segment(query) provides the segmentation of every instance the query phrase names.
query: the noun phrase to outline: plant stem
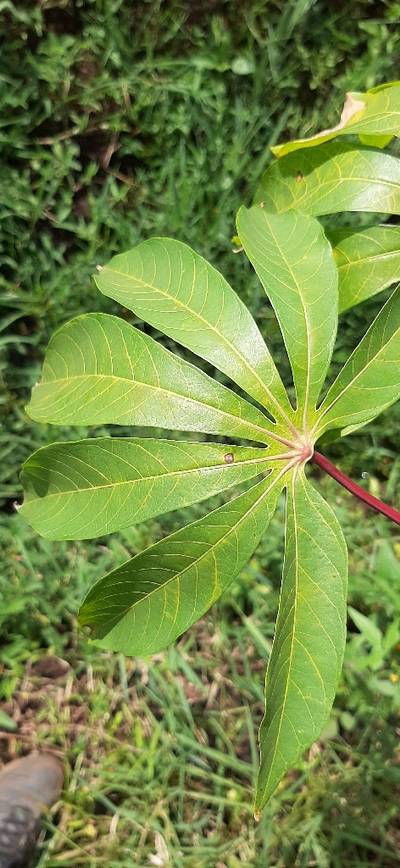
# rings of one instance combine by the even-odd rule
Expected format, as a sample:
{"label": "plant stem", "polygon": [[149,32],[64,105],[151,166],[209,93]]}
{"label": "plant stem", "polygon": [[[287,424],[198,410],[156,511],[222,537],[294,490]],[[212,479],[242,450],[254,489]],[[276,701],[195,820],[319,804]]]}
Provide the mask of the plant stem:
{"label": "plant stem", "polygon": [[311,460],[332,477],[356,497],[378,512],[383,514],[398,525],[400,525],[400,512],[392,507],[384,503],[379,499],[370,494],[354,482],[325,457],[319,452],[315,451]]}

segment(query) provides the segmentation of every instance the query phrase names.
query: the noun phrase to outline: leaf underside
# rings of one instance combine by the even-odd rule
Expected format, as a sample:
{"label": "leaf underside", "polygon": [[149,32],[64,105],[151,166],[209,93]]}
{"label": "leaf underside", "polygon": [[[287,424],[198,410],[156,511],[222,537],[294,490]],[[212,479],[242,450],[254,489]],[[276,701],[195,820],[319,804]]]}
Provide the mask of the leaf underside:
{"label": "leaf underside", "polygon": [[34,420],[59,424],[99,425],[107,423],[168,428],[172,430],[196,431],[236,437],[268,443],[267,429],[269,421],[259,410],[193,366],[162,347],[159,343],[117,317],[104,314],[86,314],[75,319],[60,328],[51,339],[46,355],[41,382],[34,388],[27,412]]}
{"label": "leaf underside", "polygon": [[46,446],[34,453],[23,467],[22,480],[26,494],[21,512],[38,532],[49,539],[80,539],[96,537],[146,520],[162,513],[190,505],[270,470],[273,465],[273,449],[234,446],[143,438],[111,438],[107,437]]}
{"label": "leaf underside", "polygon": [[343,312],[387,288],[400,279],[400,229],[396,227],[373,226],[361,231],[356,231],[349,229],[341,229],[329,231],[328,236],[333,246],[334,256],[338,270],[339,282],[339,313]]}
{"label": "leaf underside", "polygon": [[330,429],[337,429],[364,425],[400,398],[400,289],[396,289],[381,310],[364,337],[348,360],[329,390],[320,408],[320,416],[317,424],[319,435]]}
{"label": "leaf underside", "polygon": [[324,145],[295,152],[273,162],[263,175],[255,197],[255,204],[263,203],[268,211],[279,213],[294,209],[315,216],[346,211],[362,211],[379,213],[400,214],[400,159],[378,150],[358,147],[340,142],[329,142]]}
{"label": "leaf underside", "polygon": [[96,274],[95,281],[101,292],[111,297],[133,311],[143,319],[221,370],[256,400],[268,408],[274,417],[282,418],[282,408],[289,413],[291,409],[286,392],[271,356],[258,328],[249,311],[221,274],[204,259],[185,244],[169,238],[153,238],[140,244],[132,250],[116,256]]}
{"label": "leaf underside", "polygon": [[285,559],[279,609],[273,646],[266,677],[266,710],[260,731],[261,765],[258,779],[255,810],[260,811],[287,770],[297,763],[303,752],[319,735],[330,713],[342,665],[346,631],[347,552],[343,535],[337,520],[331,509],[300,472],[298,476],[293,476],[288,491]]}
{"label": "leaf underside", "polygon": [[336,334],[338,311],[337,271],[330,246],[318,221],[294,211],[283,214],[269,214],[264,208],[254,207],[247,209],[243,207],[239,210],[237,221],[239,237],[246,253],[254,267],[275,309],[291,364],[296,391],[298,408],[306,419],[308,411],[315,407],[330,361]]}
{"label": "leaf underside", "polygon": [[104,648],[132,655],[148,655],[162,650],[201,617],[226,589],[254,551],[275,510],[277,499],[282,489],[284,476],[277,471],[255,485],[246,492],[199,520],[187,526],[152,546],[98,581],[89,592],[82,605],[79,616],[80,624],[90,626],[98,644]]}

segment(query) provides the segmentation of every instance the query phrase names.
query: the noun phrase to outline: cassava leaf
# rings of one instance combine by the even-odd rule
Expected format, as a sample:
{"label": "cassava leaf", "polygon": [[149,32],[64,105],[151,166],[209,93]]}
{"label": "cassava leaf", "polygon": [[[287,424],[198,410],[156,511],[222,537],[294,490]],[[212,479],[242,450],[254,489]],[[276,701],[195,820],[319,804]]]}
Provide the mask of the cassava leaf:
{"label": "cassava leaf", "polygon": [[330,713],[341,669],[345,645],[346,615],[347,557],[346,545],[338,521],[328,505],[300,471],[292,480],[288,488],[287,518],[284,569],[276,631],[266,677],[266,709],[260,732],[261,764],[258,781],[255,808],[258,813],[271,795],[287,770],[297,762],[303,752],[319,735]]}
{"label": "cassava leaf", "polygon": [[56,424],[73,424],[96,425],[109,423],[170,428],[176,430],[199,431],[259,441],[268,442],[267,427],[275,427],[261,412],[190,364],[171,353],[151,338],[117,317],[104,314],[85,314],[64,325],[52,337],[46,354],[41,381],[33,390],[27,412],[34,420]]}
{"label": "cassava leaf", "polygon": [[393,156],[370,148],[357,147],[340,142],[329,142],[324,145],[295,152],[273,162],[263,175],[256,193],[255,203],[263,202],[266,209],[272,212],[284,212],[292,208],[316,216],[345,211],[359,211],[400,214],[400,160]]}
{"label": "cassava leaf", "polygon": [[160,651],[180,635],[206,611],[226,589],[255,549],[275,510],[277,499],[284,483],[284,472],[277,471],[228,503],[152,546],[98,581],[89,592],[82,605],[79,616],[80,624],[91,627],[93,638],[101,647],[131,655],[147,655]]}
{"label": "cassava leaf", "polygon": [[145,438],[113,438],[109,437],[48,445],[35,452],[24,465],[21,479],[25,490],[25,501],[20,511],[33,527],[45,537],[52,539],[83,539],[102,535],[148,519],[163,512],[187,506],[269,470],[278,459],[273,449],[231,446],[220,444],[178,442]]}
{"label": "cassava leaf", "polygon": [[[343,660],[346,614],[347,550],[335,514],[305,478],[305,463],[311,460],[361,500],[400,524],[400,512],[366,493],[313,447],[316,441],[327,443],[364,425],[400,397],[400,287],[391,296],[317,408],[335,340],[338,313],[381,291],[400,278],[400,227],[377,226],[367,229],[323,229],[314,217],[348,211],[400,214],[400,160],[379,150],[400,130],[400,81],[349,96],[339,125],[311,137],[274,147],[277,157],[262,177],[253,208],[239,210],[239,238],[275,309],[292,369],[297,405],[293,409],[268,349],[253,318],[221,274],[184,243],[156,237],[113,259],[96,273],[96,285],[104,293],[218,369],[250,397],[246,400],[119,318],[100,314],[83,315],[64,326],[51,338],[40,383],[34,388],[28,411],[39,422],[91,425],[117,424],[202,432],[229,438],[229,445],[129,437],[91,439],[41,448],[27,461],[22,472],[26,495],[21,513],[48,539],[84,538],[108,533],[244,484],[245,492],[140,553],[99,580],[86,595],[79,618],[99,647],[131,655],[148,655],[162,650],[198,619],[226,589],[254,551],[273,514],[280,493],[287,487],[285,558],[277,624],[266,679],[266,709],[260,732],[261,761],[255,809],[259,813],[283,776],[321,732],[331,710]],[[350,134],[359,136],[360,145],[330,139]],[[234,437],[261,444],[258,448],[231,444]],[[393,630],[387,647],[397,640]]]}
{"label": "cassava leaf", "polygon": [[270,147],[276,157],[281,157],[299,149],[314,147],[342,135],[357,134],[362,137],[363,143],[373,145],[377,143],[383,147],[390,142],[393,136],[400,136],[400,82],[393,82],[369,90],[365,93],[357,92],[350,92],[346,94],[346,99],[339,123],[333,127],[309,137],[301,138]]}
{"label": "cassava leaf", "polygon": [[202,257],[185,244],[169,238],[153,238],[142,243],[132,250],[116,256],[95,275],[95,282],[102,293],[116,300],[133,311],[144,320],[217,367],[260,403],[267,407],[273,416],[281,421],[291,409],[285,390],[270,354],[251,314],[221,274]]}
{"label": "cassava leaf", "polygon": [[319,436],[326,430],[349,426],[359,426],[370,421],[400,397],[400,289],[396,289],[381,310],[364,337],[344,366],[329,390],[320,408],[320,414],[316,427]]}
{"label": "cassava leaf", "polygon": [[338,283],[337,271],[330,246],[318,221],[313,218],[294,211],[283,214],[271,214],[258,205],[248,209],[240,207],[237,220],[238,233],[242,244],[260,279],[274,307],[284,339],[292,369],[297,398],[298,407],[303,417],[304,425],[308,409],[314,409],[324,381],[334,345],[337,325]]}
{"label": "cassava leaf", "polygon": [[374,226],[359,232],[346,229],[340,229],[329,231],[328,236],[333,246],[334,257],[338,268],[339,280],[339,309],[340,313],[373,296],[400,279],[400,228],[396,227]]}

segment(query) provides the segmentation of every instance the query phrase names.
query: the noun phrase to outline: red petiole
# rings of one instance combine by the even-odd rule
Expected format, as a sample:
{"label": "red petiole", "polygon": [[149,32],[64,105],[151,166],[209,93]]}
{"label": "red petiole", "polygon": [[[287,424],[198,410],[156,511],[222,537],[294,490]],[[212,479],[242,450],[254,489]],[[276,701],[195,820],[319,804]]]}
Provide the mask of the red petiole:
{"label": "red petiole", "polygon": [[383,514],[398,525],[400,525],[400,512],[392,507],[384,503],[379,499],[370,494],[354,482],[323,455],[315,450],[311,460],[332,477],[357,498],[378,512]]}

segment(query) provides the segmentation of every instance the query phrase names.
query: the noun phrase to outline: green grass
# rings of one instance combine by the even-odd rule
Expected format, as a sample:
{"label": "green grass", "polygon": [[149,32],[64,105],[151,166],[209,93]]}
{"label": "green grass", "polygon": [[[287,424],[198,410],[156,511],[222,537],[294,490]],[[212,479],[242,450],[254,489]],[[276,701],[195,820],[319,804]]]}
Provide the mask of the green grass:
{"label": "green grass", "polygon": [[[360,634],[352,618],[344,674],[331,722],[320,741],[282,785],[258,825],[252,820],[250,791],[256,767],[256,727],[262,713],[263,676],[273,634],[282,550],[282,507],[254,558],[219,604],[172,649],[150,661],[127,660],[97,651],[76,628],[76,611],[85,589],[101,574],[190,518],[207,512],[204,505],[101,540],[84,543],[49,543],[37,537],[14,512],[12,503],[20,497],[18,470],[23,460],[40,444],[72,435],[72,430],[33,425],[22,408],[39,372],[46,342],[56,325],[85,310],[119,310],[97,294],[88,277],[97,263],[153,234],[169,234],[186,241],[220,267],[252,309],[285,369],[276,326],[255,278],[244,267],[243,257],[231,253],[235,211],[243,199],[248,200],[269,157],[268,145],[286,135],[306,133],[335,121],[345,89],[361,89],[397,76],[399,3],[353,2],[351,28],[347,2],[250,2],[238,5],[221,0],[144,2],[54,0],[38,4],[4,2],[1,8],[4,34],[0,96],[0,253],[4,265],[0,285],[0,374],[5,378],[0,398],[0,503],[1,699],[3,711],[15,720],[17,731],[0,732],[4,760],[37,746],[54,749],[66,762],[67,787],[55,815],[45,823],[35,866],[143,866],[151,864],[205,868],[248,866],[394,866],[398,864],[398,810],[394,795],[399,786],[396,733],[399,711],[400,536],[383,519],[362,510],[328,478],[320,484],[337,510],[349,540],[351,557],[350,603],[370,620]],[[395,499],[399,491],[400,461],[397,455],[400,414],[398,406],[365,430],[328,450],[347,472],[384,497]],[[338,365],[361,335],[378,305],[374,301],[344,316],[335,356]],[[44,679],[34,668],[47,652],[70,662],[69,674],[59,679]]]}

